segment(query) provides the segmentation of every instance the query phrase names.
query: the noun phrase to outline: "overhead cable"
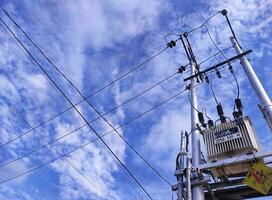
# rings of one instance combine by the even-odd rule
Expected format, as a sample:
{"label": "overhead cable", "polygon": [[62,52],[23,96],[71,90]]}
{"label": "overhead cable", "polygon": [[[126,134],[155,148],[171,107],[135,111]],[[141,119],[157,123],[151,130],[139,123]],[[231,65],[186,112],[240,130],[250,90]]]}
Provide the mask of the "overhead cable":
{"label": "overhead cable", "polygon": [[[102,87],[86,97],[87,98],[89,98],[95,95],[112,85],[119,81],[131,73],[135,71],[141,67],[148,62],[155,58],[161,54],[169,48],[169,45],[163,49],[146,60],[140,64],[132,68],[122,75]],[[49,118],[43,122],[33,127],[33,129],[31,129],[10,140],[5,143],[0,145],[0,149],[5,146],[14,141],[31,132],[41,126],[42,126],[47,123],[54,119],[73,108],[72,105],[64,110]],[[36,48],[40,49],[33,41],[28,35],[11,17],[7,12],[5,12],[4,8],[1,5],[1,9],[3,9],[4,11],[10,18],[14,23],[26,36],[26,37],[30,39],[30,40]],[[9,35],[12,39],[16,40],[12,34],[6,30],[6,28],[1,23],[0,25]],[[76,106],[81,103],[84,102],[84,99],[81,100],[74,104]],[[24,49],[16,43],[20,48],[21,49],[24,51]],[[30,57],[31,62],[33,62],[33,61]],[[4,22],[1,18],[2,23]],[[44,54],[42,51],[40,52],[43,54]]]}
{"label": "overhead cable", "polygon": [[[52,145],[52,144],[65,138],[85,127],[88,125],[86,123],[78,127],[71,131],[55,139],[48,142],[48,144],[40,146],[31,150],[32,151],[27,152],[19,157],[15,158],[11,160],[0,164],[0,167],[10,164],[16,161],[34,153],[48,146],[48,145]],[[127,100],[120,104],[116,107],[102,114],[104,116],[116,110],[122,106],[142,95],[156,86],[167,80],[177,73],[174,73],[160,81],[143,91],[139,93],[133,97]],[[101,118],[101,116],[99,116],[88,122],[91,123],[92,123]]]}
{"label": "overhead cable", "polygon": [[[120,108],[130,102],[142,95],[151,90],[157,86],[168,80],[177,74],[177,72],[173,72],[175,73],[171,74],[163,79],[156,83],[144,90],[140,92],[131,98],[125,101],[113,108],[106,112],[101,115],[104,116]],[[39,124],[30,129],[23,133],[11,139],[3,144],[0,145],[0,149],[1,148],[11,143],[24,136],[40,127],[44,125],[55,118],[70,109],[66,109],[65,111],[58,114]],[[84,124],[84,125],[77,128],[71,132],[67,135],[63,135],[66,136],[67,136],[77,131],[86,126],[88,125],[86,124]],[[90,121],[90,123],[92,123],[100,119],[102,117],[100,116],[97,117]]]}
{"label": "overhead cable", "polygon": [[[78,93],[87,103],[100,117],[101,118],[113,129],[114,129],[117,134],[132,150],[148,165],[154,172],[171,186],[171,185],[166,179],[162,177],[158,171],[138,152],[136,150],[122,135],[123,134],[120,134],[106,118],[95,108],[75,85],[76,84],[73,84],[63,72],[50,60],[43,52],[32,40],[28,35],[28,38],[32,43],[42,54],[53,67],[65,78],[68,82]],[[169,77],[170,78],[178,73],[177,72],[173,74]],[[165,79],[156,85],[154,87],[166,80]],[[176,44],[172,44],[173,42],[171,44],[171,45],[175,45]],[[166,78],[168,79],[168,77]]]}
{"label": "overhead cable", "polygon": [[[93,133],[97,136],[104,145],[110,152],[115,158],[118,162],[123,168],[125,172],[129,175],[142,190],[150,199],[153,199],[146,189],[144,187],[133,174],[126,166],[118,157],[112,150],[110,147],[103,139],[98,133],[87,120],[79,110],[71,101],[68,97],[64,92],[52,78],[39,63],[33,56],[25,46],[18,38],[15,34],[7,25],[2,19],[1,17],[0,19],[1,21],[4,25],[10,32],[16,40],[24,49],[33,60],[40,69],[44,74],[62,95],[73,108],[83,121],[88,124],[88,126]],[[85,101],[88,101],[86,100],[88,99],[84,98]]]}
{"label": "overhead cable", "polygon": [[229,66],[229,69],[231,73],[234,78],[236,84],[237,90],[237,99],[240,99],[240,89],[238,81],[233,69],[233,68],[230,62],[229,61],[229,60],[223,52],[216,43],[213,38],[207,26],[206,25],[204,26],[207,32],[209,37],[216,49],[217,49],[227,62]]}
{"label": "overhead cable", "polygon": [[[0,98],[7,106],[13,114],[19,118],[26,124],[30,127],[32,128],[31,124],[26,120],[22,113],[19,112],[16,108],[9,104],[7,100],[4,97],[0,96]],[[74,165],[72,161],[71,161],[67,158],[66,157],[62,157],[64,161],[68,164],[76,171],[89,183],[93,186],[99,189],[97,185],[79,169]],[[38,133],[40,137],[47,145],[45,146],[52,150],[59,156],[61,156],[61,155],[56,148],[45,139],[43,139],[43,137],[38,131],[37,135]]]}
{"label": "overhead cable", "polygon": [[[97,136],[96,138],[84,144],[82,144],[73,149],[59,157],[53,159],[40,165],[34,167],[18,175],[13,176],[2,181],[0,181],[0,185],[10,181],[21,177],[32,172],[41,168],[56,161],[65,156],[67,156],[76,151],[100,139]],[[181,94],[187,90],[185,89],[179,92],[167,99],[161,102],[155,106],[149,109],[137,116],[129,120],[118,127],[115,128],[118,129],[136,120],[153,111],[157,109],[161,106],[168,102],[177,97]],[[115,131],[113,130],[112,130],[100,136],[103,137],[104,137],[109,134]]]}

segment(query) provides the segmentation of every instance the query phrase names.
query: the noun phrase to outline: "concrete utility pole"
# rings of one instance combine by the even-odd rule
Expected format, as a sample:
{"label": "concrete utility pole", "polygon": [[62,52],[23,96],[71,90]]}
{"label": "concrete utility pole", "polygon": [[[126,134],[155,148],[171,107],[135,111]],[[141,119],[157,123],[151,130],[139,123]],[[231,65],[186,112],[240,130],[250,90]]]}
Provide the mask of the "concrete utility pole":
{"label": "concrete utility pole", "polygon": [[[271,101],[263,87],[257,76],[250,63],[245,56],[243,56],[240,58],[241,64],[250,82],[258,97],[261,104],[259,107],[262,113],[270,128],[270,129],[272,133],[272,105]],[[240,47],[234,37],[230,37],[230,39],[235,49],[237,54],[241,54],[243,52],[242,51]]]}
{"label": "concrete utility pole", "polygon": [[[192,161],[192,173],[193,175],[197,175],[195,170],[194,172],[195,167],[200,165],[201,161],[201,157],[200,142],[201,136],[200,132],[196,129],[196,125],[198,122],[197,102],[196,85],[196,78],[192,78],[191,81],[190,88],[191,110],[191,131],[192,141],[191,145]],[[198,71],[197,67],[197,63],[192,49],[188,38],[188,33],[185,32],[180,38],[184,47],[186,54],[191,65],[191,76],[195,75],[196,71]],[[192,186],[192,199],[195,200],[204,200],[204,193],[203,186],[199,184],[194,184],[194,186]],[[189,182],[187,181],[187,193],[190,193],[187,197],[191,198],[191,191],[189,190],[190,180]],[[187,170],[189,170],[187,175],[190,174],[190,170],[187,165]],[[187,177],[187,180],[191,178]],[[190,163],[187,164],[190,166]]]}
{"label": "concrete utility pole", "polygon": [[[190,90],[191,94],[191,104],[192,102],[191,111],[191,126],[192,144],[191,148],[192,154],[192,167],[194,170],[194,167],[200,165],[200,160],[201,162],[200,155],[200,142],[201,136],[198,130],[196,130],[196,125],[198,122],[198,113],[196,109],[197,109],[198,105],[197,101],[196,86],[195,88],[196,82],[196,78],[192,78],[191,81],[191,86]],[[204,191],[202,186],[201,185],[197,185],[192,187],[192,199],[195,200],[204,200]],[[196,70],[195,63],[191,61],[191,75],[194,75]]]}

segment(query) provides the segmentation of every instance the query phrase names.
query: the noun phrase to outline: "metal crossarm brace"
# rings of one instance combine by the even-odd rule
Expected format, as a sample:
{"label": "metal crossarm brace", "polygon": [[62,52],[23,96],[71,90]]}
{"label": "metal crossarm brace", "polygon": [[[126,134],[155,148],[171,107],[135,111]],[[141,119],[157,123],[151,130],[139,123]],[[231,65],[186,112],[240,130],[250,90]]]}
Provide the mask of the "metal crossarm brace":
{"label": "metal crossarm brace", "polygon": [[238,59],[252,52],[252,50],[247,50],[249,51],[246,51],[240,54],[230,58],[229,59],[215,65],[211,67],[197,73],[191,76],[184,79],[184,81],[187,81],[192,79],[193,78],[197,77],[201,74],[204,74],[221,66],[233,61]]}

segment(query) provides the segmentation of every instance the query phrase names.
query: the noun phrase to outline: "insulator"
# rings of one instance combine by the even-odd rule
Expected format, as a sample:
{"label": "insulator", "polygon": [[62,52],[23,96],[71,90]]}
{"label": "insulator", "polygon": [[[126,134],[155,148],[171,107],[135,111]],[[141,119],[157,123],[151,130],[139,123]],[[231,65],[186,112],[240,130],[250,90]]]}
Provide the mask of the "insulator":
{"label": "insulator", "polygon": [[217,110],[219,116],[224,115],[223,109],[221,104],[217,105],[216,109],[217,107]]}
{"label": "insulator", "polygon": [[226,16],[227,14],[227,10],[225,9],[224,8],[221,12],[222,15]]}
{"label": "insulator", "polygon": [[200,83],[199,79],[200,78],[196,77],[196,82],[199,83]]}
{"label": "insulator", "polygon": [[205,76],[205,80],[208,84],[209,83],[209,79],[208,76]]}
{"label": "insulator", "polygon": [[219,79],[223,77],[222,76],[220,72],[218,71],[216,71],[216,74]]}
{"label": "insulator", "polygon": [[241,101],[242,100],[238,98],[236,99],[235,100],[235,104],[238,110],[241,111],[243,110],[243,106]]}
{"label": "insulator", "polygon": [[176,42],[172,40],[166,45],[171,48],[172,48],[176,46]]}
{"label": "insulator", "polygon": [[195,67],[198,72],[200,69],[200,68],[198,64],[196,64]]}
{"label": "insulator", "polygon": [[205,122],[203,113],[202,112],[198,112],[198,117],[200,124],[201,122],[202,127],[206,128],[206,126],[207,126]]}
{"label": "insulator", "polygon": [[202,74],[201,72],[199,75],[200,80],[203,82],[204,76],[203,72]]}
{"label": "insulator", "polygon": [[229,64],[229,69],[231,73],[235,73],[234,72],[232,65]]}
{"label": "insulator", "polygon": [[186,69],[186,67],[184,66],[180,66],[178,69],[178,73],[183,73]]}
{"label": "insulator", "polygon": [[176,42],[172,40],[171,43],[172,47],[176,46]]}
{"label": "insulator", "polygon": [[204,123],[205,123],[204,116],[202,112],[198,112],[198,118],[201,124]]}
{"label": "insulator", "polygon": [[223,109],[220,103],[219,106],[218,104],[216,108],[217,108],[218,115],[220,116],[220,120],[222,123],[226,122],[226,119],[224,115]]}

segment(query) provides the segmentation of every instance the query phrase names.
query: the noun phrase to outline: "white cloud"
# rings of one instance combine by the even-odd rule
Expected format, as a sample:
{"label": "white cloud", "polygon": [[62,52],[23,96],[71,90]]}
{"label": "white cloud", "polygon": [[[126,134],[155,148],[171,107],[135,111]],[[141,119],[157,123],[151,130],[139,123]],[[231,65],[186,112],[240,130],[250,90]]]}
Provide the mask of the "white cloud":
{"label": "white cloud", "polygon": [[190,126],[190,116],[187,108],[183,108],[176,110],[172,110],[165,113],[164,114],[159,121],[159,122],[153,125],[146,139],[145,144],[145,151],[149,158],[152,158],[153,161],[164,160],[164,161],[160,163],[160,168],[163,169],[174,170],[174,161],[178,151],[179,151],[180,141],[180,134],[182,130],[189,130]]}
{"label": "white cloud", "polygon": [[[9,8],[23,26],[53,60],[81,90],[88,94],[99,86],[108,82],[121,73],[127,71],[126,62],[132,62],[130,56],[138,55],[133,63],[139,63],[165,45],[162,36],[165,30],[160,23],[161,14],[168,10],[173,9],[170,2],[158,1],[150,1],[143,3],[139,1],[83,1],[55,2],[48,7],[42,2],[35,2],[25,1],[24,8],[26,13],[31,10],[32,15],[27,17],[10,4]],[[62,199],[80,199],[88,197],[106,199],[121,199],[124,195],[114,185],[123,185],[116,182],[115,173],[120,172],[120,168],[101,143],[96,142],[79,151],[74,152],[69,159],[88,177],[96,183],[97,187],[91,185],[85,180],[64,161],[60,161],[52,164],[52,169],[59,173],[59,191]],[[41,121],[51,114],[63,109],[67,104],[57,96],[46,79],[27,64],[20,60],[11,48],[5,43],[1,47],[0,63],[5,66],[11,71],[16,71],[10,80],[1,74],[0,79],[1,94],[20,105],[29,120],[35,123],[38,116]],[[147,139],[139,142],[140,150],[147,158],[156,163],[156,167],[172,172],[174,168],[174,160],[178,151],[181,129],[189,130],[190,122],[189,106],[186,95],[183,95],[178,104],[169,104],[166,111],[143,122],[150,127],[150,131],[143,132],[143,138]],[[253,45],[250,40],[259,36],[266,39],[269,32],[271,20],[269,14],[271,6],[271,1],[250,1],[250,3],[241,0],[232,2],[223,0],[209,2],[210,10],[203,11],[200,15],[190,14],[181,19],[192,26],[198,25],[210,14],[223,8],[227,8],[237,34],[245,46]],[[98,105],[99,111],[107,110],[111,107],[124,101],[175,71],[180,64],[188,64],[180,43],[176,49],[171,49],[122,82],[115,85],[110,91],[110,95],[100,96],[93,99]],[[159,86],[126,107],[106,117],[115,127],[126,121],[127,113],[140,113],[161,100],[172,95],[181,89],[181,78],[167,82],[164,86]],[[79,125],[75,113],[70,113],[55,121],[51,125],[40,130],[47,140],[61,136]],[[225,106],[225,111],[230,115],[236,91],[236,87],[230,75],[225,75],[223,79],[215,85],[216,92]],[[216,50],[205,34],[197,31],[191,38],[193,47],[200,61]],[[228,37],[230,33],[219,16],[210,23],[212,34],[221,48],[230,45]],[[61,141],[56,145],[57,151],[62,152],[86,141],[89,130],[85,129]],[[113,132],[104,139],[123,162],[127,162],[126,145]],[[200,107],[205,106],[210,114],[214,112],[215,106],[208,87],[204,86],[199,91]],[[100,119],[94,126],[101,134],[111,129]],[[58,81],[74,100],[79,98],[67,85],[56,76]],[[93,117],[93,111],[88,112],[85,104],[77,108],[89,117]],[[16,156],[18,141],[9,151]],[[33,146],[35,141],[30,135],[25,141]],[[6,122],[10,119],[6,110],[1,106]],[[155,181],[150,183],[151,190],[159,185]],[[270,46],[262,46],[259,56]],[[238,70],[241,86],[245,81]],[[130,142],[129,132],[123,134]],[[138,50],[132,40],[139,40],[137,44]],[[130,49],[122,49],[123,45],[127,45]],[[144,36],[143,39],[137,39],[137,36]],[[245,95],[245,88],[240,91]],[[36,56],[41,57],[32,49]],[[43,152],[37,157],[42,158]],[[54,75],[53,70],[46,65]],[[14,130],[13,135],[19,131]],[[2,132],[8,134],[7,130]],[[6,37],[1,34],[1,38]],[[16,62],[15,67],[12,62]],[[140,42],[142,46],[138,47]]]}

